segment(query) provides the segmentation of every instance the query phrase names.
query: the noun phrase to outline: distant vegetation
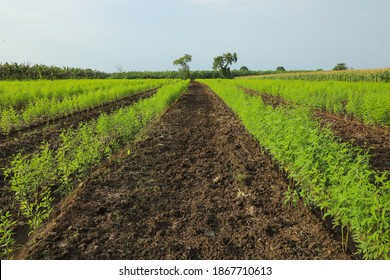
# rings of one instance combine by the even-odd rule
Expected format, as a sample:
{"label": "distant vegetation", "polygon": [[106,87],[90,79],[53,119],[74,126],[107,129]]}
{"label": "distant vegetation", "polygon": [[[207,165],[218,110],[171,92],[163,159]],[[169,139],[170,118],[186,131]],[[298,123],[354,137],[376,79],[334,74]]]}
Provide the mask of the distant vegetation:
{"label": "distant vegetation", "polygon": [[347,68],[346,63],[339,63],[331,70],[337,71],[348,70],[348,66]]}
{"label": "distant vegetation", "polygon": [[174,65],[178,65],[180,66],[179,71],[182,77],[182,79],[186,79],[190,78],[190,69],[189,64],[192,60],[192,55],[186,54],[184,56],[180,58],[175,60],[173,63]]}
{"label": "distant vegetation", "polygon": [[[190,71],[188,64],[192,61],[192,55],[186,55],[174,61],[174,65],[179,65],[179,71],[130,71],[126,72],[122,70],[114,73],[107,73],[97,70],[66,67],[49,66],[41,64],[32,65],[24,63],[20,64],[16,63],[0,63],[0,80],[50,80],[73,79],[104,79],[108,78],[117,79],[200,79],[231,78],[250,76],[254,78],[277,79],[321,80],[331,80],[355,82],[365,81],[374,82],[390,82],[390,69],[364,70],[341,70],[345,65],[345,63],[340,63],[336,66],[339,70],[335,71],[311,70],[286,70],[283,66],[279,66],[274,70],[249,70],[247,66],[243,66],[238,70],[231,70],[227,66],[236,61],[233,54],[225,59],[222,56],[216,61],[220,63],[220,66],[215,65],[215,70],[204,70]],[[222,71],[221,65],[227,68]]]}
{"label": "distant vegetation", "polygon": [[[183,72],[182,66],[178,71],[132,71],[124,72],[121,68],[121,71],[113,73],[107,73],[90,69],[83,69],[79,68],[50,66],[39,64],[32,65],[23,63],[22,64],[14,63],[0,63],[0,80],[49,80],[72,79],[104,79],[108,78],[119,79],[179,79],[183,78],[184,73],[188,79],[205,79],[220,78],[221,76],[220,72],[211,70],[188,71]],[[239,70],[230,70],[230,77],[232,78],[244,76],[263,75],[275,74],[281,72],[269,70],[259,70],[253,71],[244,66]]]}
{"label": "distant vegetation", "polygon": [[27,63],[17,64],[19,63],[0,63],[0,80],[29,80],[46,79],[50,80],[61,79],[103,79],[109,77],[110,75],[106,73],[95,70],[89,69],[85,69],[65,67],[62,68],[54,66],[48,66],[40,64],[31,65]]}
{"label": "distant vegetation", "polygon": [[[131,71],[129,72],[113,73],[110,78],[120,79],[124,78],[129,79],[174,79],[181,78],[181,73],[178,71]],[[280,72],[269,70],[264,71],[260,70],[252,71],[254,70],[243,70],[231,70],[230,72],[231,78],[246,76],[265,75],[275,74]],[[212,79],[221,77],[219,71],[203,70],[196,71],[190,71],[190,79]]]}
{"label": "distant vegetation", "polygon": [[390,68],[384,69],[358,70],[351,70],[319,71],[288,71],[284,73],[278,72],[273,73],[269,73],[265,75],[255,75],[249,78],[262,79],[270,79],[297,80],[320,81],[327,81],[331,80],[334,81],[357,82],[390,82]]}

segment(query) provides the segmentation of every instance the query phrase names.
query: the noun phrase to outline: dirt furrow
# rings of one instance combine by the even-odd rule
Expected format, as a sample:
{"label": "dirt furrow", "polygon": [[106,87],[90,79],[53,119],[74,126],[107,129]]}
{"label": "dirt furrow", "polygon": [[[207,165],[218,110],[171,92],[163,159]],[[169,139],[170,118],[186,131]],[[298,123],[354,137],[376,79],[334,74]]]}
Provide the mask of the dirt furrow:
{"label": "dirt furrow", "polygon": [[147,137],[131,146],[129,153],[127,148],[92,174],[61,206],[53,220],[34,237],[16,257],[34,259],[349,259],[349,255],[341,251],[341,242],[324,228],[323,224],[299,201],[295,207],[284,203],[283,193],[287,188],[286,183],[272,167],[266,155],[262,154],[256,141],[248,134],[235,116],[211,90],[199,83],[192,83],[187,91],[164,115],[155,125]]}

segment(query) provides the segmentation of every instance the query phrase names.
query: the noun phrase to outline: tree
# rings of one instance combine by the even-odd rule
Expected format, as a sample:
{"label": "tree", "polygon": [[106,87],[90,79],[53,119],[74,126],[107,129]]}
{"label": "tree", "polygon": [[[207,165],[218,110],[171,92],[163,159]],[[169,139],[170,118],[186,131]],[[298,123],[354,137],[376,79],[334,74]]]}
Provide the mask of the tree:
{"label": "tree", "polygon": [[117,72],[121,73],[125,72],[124,69],[125,68],[121,65],[118,65],[117,68]]}
{"label": "tree", "polygon": [[334,71],[347,70],[348,70],[348,66],[347,68],[346,63],[338,63],[333,69]]}
{"label": "tree", "polygon": [[225,78],[230,78],[231,76],[230,68],[228,66],[232,64],[233,62],[236,63],[237,61],[237,54],[235,53],[225,53],[221,56],[218,56],[214,58],[213,69],[216,71],[220,71],[222,77]]}
{"label": "tree", "polygon": [[190,76],[190,69],[188,64],[192,61],[192,55],[186,54],[184,56],[180,58],[175,60],[173,63],[175,65],[180,65],[179,72],[181,73],[181,77],[184,79],[188,79]]}
{"label": "tree", "polygon": [[281,72],[286,72],[285,68],[282,66],[278,66],[276,69],[276,71]]}
{"label": "tree", "polygon": [[240,69],[240,71],[249,71],[248,67],[244,66],[243,65]]}

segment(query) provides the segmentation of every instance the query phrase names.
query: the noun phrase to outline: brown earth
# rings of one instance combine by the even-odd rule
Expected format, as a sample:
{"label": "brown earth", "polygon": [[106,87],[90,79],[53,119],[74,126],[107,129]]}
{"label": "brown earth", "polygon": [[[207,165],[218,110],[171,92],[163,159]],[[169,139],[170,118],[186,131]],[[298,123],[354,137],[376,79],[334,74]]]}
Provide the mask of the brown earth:
{"label": "brown earth", "polygon": [[51,221],[19,253],[15,258],[30,259],[351,259],[350,255],[342,251],[340,240],[324,228],[323,224],[299,200],[296,207],[283,203],[287,185],[272,166],[266,155],[261,152],[258,144],[245,130],[236,117],[210,89],[200,83],[192,83],[189,88],[150,130],[146,138],[132,145],[129,153],[127,148],[99,168],[85,181],[74,192],[61,206]]}

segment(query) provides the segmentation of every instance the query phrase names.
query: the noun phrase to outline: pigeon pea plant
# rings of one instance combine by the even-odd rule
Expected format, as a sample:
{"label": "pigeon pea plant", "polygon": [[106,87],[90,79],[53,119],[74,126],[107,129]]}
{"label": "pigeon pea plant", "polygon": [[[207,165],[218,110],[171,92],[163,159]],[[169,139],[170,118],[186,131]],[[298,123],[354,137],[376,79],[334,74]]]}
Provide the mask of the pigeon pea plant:
{"label": "pigeon pea plant", "polygon": [[366,123],[386,126],[390,126],[390,83],[368,83],[361,82],[355,83],[331,81],[310,81],[270,80],[240,79],[233,81],[235,85],[250,89],[261,93],[265,93],[281,97],[293,103],[303,105],[310,108],[326,110],[334,113],[351,115],[362,120]]}
{"label": "pigeon pea plant", "polygon": [[55,163],[52,152],[47,144],[41,146],[41,150],[38,156],[29,157],[20,153],[15,156],[11,163],[12,168],[5,171],[6,178],[11,176],[11,191],[15,194],[15,199],[18,203],[20,212],[26,219],[31,231],[37,229],[50,214],[52,198],[51,195],[51,188],[55,182],[56,172]]}
{"label": "pigeon pea plant", "polygon": [[[286,169],[297,184],[296,189],[306,205],[320,207],[324,216],[332,216],[335,226],[340,226],[343,230],[351,232],[359,252],[367,259],[390,259],[390,183],[388,173],[375,171],[369,165],[369,156],[349,143],[344,143],[333,135],[329,129],[321,127],[312,117],[310,110],[302,107],[292,108],[266,106],[260,97],[247,95],[244,91],[236,86],[233,81],[203,80],[201,81],[211,87],[221,98],[239,117],[248,130],[282,167]],[[294,199],[295,190],[291,189],[287,195]],[[347,244],[348,236],[343,236],[343,243]]]}
{"label": "pigeon pea plant", "polygon": [[0,257],[7,257],[12,253],[12,249],[13,245],[15,242],[13,238],[13,230],[16,223],[16,221],[12,221],[11,218],[12,215],[8,212],[7,212],[3,215],[1,211],[0,212]]}
{"label": "pigeon pea plant", "polygon": [[[64,91],[67,93],[74,93],[66,95],[61,91],[61,87],[55,90],[56,94],[49,95],[48,93],[40,94],[40,90],[32,91],[30,99],[25,105],[18,103],[22,108],[17,110],[12,106],[0,108],[0,133],[7,136],[12,130],[16,130],[28,127],[34,124],[52,120],[56,118],[63,117],[84,109],[88,109],[144,91],[174,82],[174,80],[145,80],[141,81],[137,80],[133,81],[118,81],[105,81],[105,85],[100,81],[96,81],[97,85],[90,87],[90,90],[81,90],[77,87]],[[64,83],[64,81],[46,82],[49,83]],[[1,98],[8,96],[8,94],[2,94]],[[39,98],[36,96],[43,96]]]}
{"label": "pigeon pea plant", "polygon": [[[62,141],[56,150],[51,150],[47,144],[43,145],[40,152],[31,155],[19,153],[13,159],[10,167],[5,169],[6,177],[10,178],[11,188],[19,205],[20,212],[27,222],[32,232],[40,226],[48,217],[51,210],[54,192],[64,196],[71,192],[76,182],[84,176],[102,160],[118,149],[121,145],[133,140],[137,133],[150,122],[164,112],[181,94],[187,88],[189,80],[163,85],[155,95],[150,98],[142,100],[131,106],[123,108],[109,115],[103,113],[98,119],[80,125],[76,130],[69,129],[62,132],[61,137]],[[4,237],[0,236],[1,240],[0,246],[6,246],[8,238],[5,232]]]}

